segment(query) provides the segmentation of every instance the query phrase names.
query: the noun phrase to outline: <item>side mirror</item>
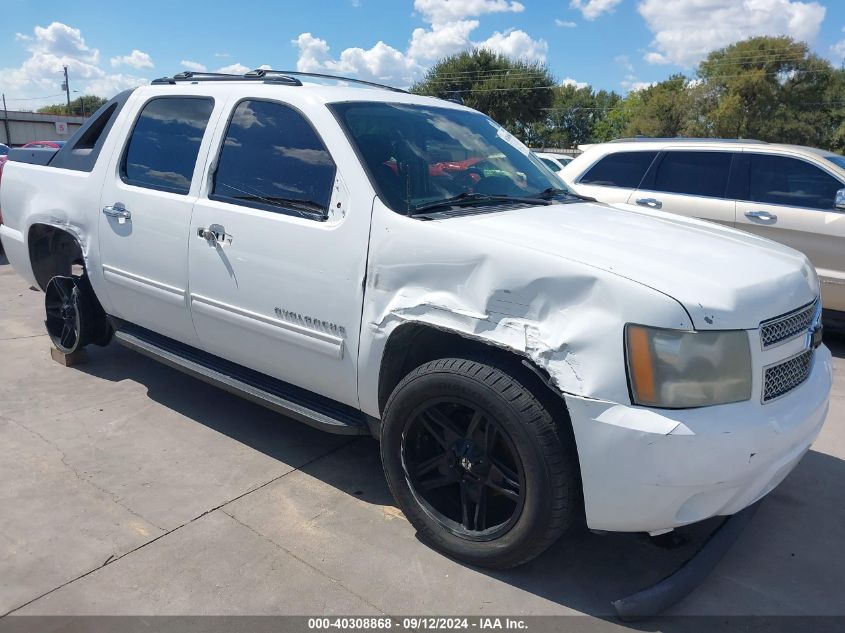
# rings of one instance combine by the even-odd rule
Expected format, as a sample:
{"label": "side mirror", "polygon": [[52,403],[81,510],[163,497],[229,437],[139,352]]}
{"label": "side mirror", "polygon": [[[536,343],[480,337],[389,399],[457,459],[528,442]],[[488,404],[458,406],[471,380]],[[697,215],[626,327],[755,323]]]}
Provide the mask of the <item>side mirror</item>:
{"label": "side mirror", "polygon": [[841,189],[836,192],[834,206],[837,209],[845,211],[845,189]]}

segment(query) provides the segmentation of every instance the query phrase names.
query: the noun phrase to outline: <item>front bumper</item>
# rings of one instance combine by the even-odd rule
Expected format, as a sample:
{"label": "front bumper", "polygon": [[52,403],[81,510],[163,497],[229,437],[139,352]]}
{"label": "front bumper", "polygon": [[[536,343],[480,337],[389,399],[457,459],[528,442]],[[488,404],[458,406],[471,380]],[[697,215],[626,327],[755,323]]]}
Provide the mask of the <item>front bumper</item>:
{"label": "front bumper", "polygon": [[713,516],[733,514],[754,503],[778,485],[801,459],[819,433],[827,413],[832,377],[831,354],[823,345],[816,351],[813,369],[806,381],[787,395],[763,406],[758,400],[696,409],[676,410],[652,409],[566,395],[579,455],[587,523],[590,528],[611,531],[636,531],[657,532],[700,521]]}

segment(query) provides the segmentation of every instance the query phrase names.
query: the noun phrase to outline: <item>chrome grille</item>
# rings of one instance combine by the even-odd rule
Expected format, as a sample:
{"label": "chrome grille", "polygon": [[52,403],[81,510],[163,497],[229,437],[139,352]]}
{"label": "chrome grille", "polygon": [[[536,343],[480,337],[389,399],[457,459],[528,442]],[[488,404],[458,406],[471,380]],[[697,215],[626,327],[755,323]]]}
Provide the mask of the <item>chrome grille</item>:
{"label": "chrome grille", "polygon": [[807,332],[812,325],[818,308],[818,299],[810,304],[785,315],[762,322],[760,328],[762,347],[766,349],[800,334]]}
{"label": "chrome grille", "polygon": [[780,363],[771,366],[765,369],[763,395],[762,399],[763,403],[773,400],[789,392],[801,384],[808,378],[813,363],[814,349],[809,349]]}

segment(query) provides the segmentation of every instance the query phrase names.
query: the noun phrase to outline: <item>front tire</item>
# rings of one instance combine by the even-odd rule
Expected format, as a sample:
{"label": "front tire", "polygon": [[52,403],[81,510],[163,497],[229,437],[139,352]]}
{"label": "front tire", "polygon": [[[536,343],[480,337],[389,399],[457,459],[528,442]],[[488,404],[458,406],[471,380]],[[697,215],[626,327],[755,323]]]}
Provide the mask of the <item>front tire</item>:
{"label": "front tire", "polygon": [[444,554],[475,565],[497,569],[513,567],[529,561],[550,546],[572,524],[579,512],[580,492],[574,447],[564,443],[551,414],[529,390],[502,369],[479,362],[456,358],[431,361],[414,370],[399,383],[386,404],[383,421],[381,453],[387,481],[398,504],[423,540]]}

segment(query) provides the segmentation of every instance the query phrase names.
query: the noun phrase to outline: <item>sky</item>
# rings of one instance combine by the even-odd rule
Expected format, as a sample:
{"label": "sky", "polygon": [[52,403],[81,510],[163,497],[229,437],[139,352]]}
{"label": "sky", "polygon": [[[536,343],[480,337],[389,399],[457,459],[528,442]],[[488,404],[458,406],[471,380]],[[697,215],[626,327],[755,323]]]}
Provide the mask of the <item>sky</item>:
{"label": "sky", "polygon": [[623,93],[644,87],[678,72],[693,75],[696,64],[712,50],[753,35],[788,35],[808,42],[814,52],[840,66],[845,58],[845,0],[300,0],[295,2],[250,0],[228,3],[190,0],[148,1],[115,5],[85,0],[3,0],[0,16],[0,88],[11,111],[64,102],[61,86],[63,65],[68,65],[72,97],[87,93],[108,98],[123,89],[187,69],[240,73],[258,67],[342,74],[407,88],[441,57],[481,46],[522,60],[545,62],[559,83],[586,84]]}

